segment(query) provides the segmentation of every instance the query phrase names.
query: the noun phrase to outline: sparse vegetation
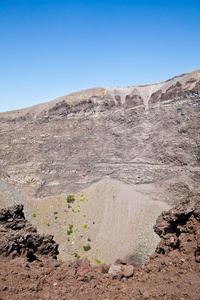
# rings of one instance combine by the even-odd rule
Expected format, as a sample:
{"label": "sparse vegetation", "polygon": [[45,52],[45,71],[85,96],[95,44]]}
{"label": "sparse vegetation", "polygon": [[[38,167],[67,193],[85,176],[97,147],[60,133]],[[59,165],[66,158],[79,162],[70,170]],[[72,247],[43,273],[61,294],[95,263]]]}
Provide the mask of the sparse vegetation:
{"label": "sparse vegetation", "polygon": [[55,220],[58,219],[58,216],[55,216]]}
{"label": "sparse vegetation", "polygon": [[88,244],[87,246],[83,246],[84,251],[89,251],[91,248],[92,247]]}
{"label": "sparse vegetation", "polygon": [[73,231],[73,225],[71,223],[69,226],[69,230],[67,230],[67,235],[70,235]]}
{"label": "sparse vegetation", "polygon": [[95,260],[97,264],[101,264],[101,261],[97,259],[98,260]]}
{"label": "sparse vegetation", "polygon": [[91,242],[91,240],[92,239],[88,238],[88,242]]}
{"label": "sparse vegetation", "polygon": [[67,198],[67,203],[72,203],[76,200],[75,199],[74,195],[68,195]]}
{"label": "sparse vegetation", "polygon": [[33,213],[33,217],[36,217],[36,213]]}
{"label": "sparse vegetation", "polygon": [[83,228],[87,229],[87,225],[86,223],[83,227]]}
{"label": "sparse vegetation", "polygon": [[54,215],[58,214],[58,212],[56,211],[54,211]]}
{"label": "sparse vegetation", "polygon": [[75,252],[74,257],[75,257],[79,259],[81,257],[76,253]]}

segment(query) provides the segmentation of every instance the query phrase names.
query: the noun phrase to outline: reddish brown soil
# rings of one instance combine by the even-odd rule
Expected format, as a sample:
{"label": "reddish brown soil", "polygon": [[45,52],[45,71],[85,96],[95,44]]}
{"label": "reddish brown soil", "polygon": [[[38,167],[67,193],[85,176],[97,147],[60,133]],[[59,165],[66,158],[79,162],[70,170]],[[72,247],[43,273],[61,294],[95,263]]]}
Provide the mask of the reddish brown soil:
{"label": "reddish brown soil", "polygon": [[[20,254],[20,250],[15,250],[10,253],[2,250],[2,255],[0,255],[0,299],[91,299],[181,299],[200,299],[200,201],[199,197],[192,197],[168,212],[164,213],[159,217],[155,226],[155,230],[161,237],[161,241],[157,248],[157,252],[153,254],[145,265],[141,266],[134,265],[134,273],[129,277],[125,277],[122,271],[115,275],[108,273],[108,266],[102,265],[91,267],[88,260],[77,260],[72,264],[58,262],[49,257],[40,255],[36,259],[31,262],[33,258]],[[3,222],[0,213],[1,235],[6,232],[3,228]],[[125,263],[118,260],[118,265],[123,267]],[[39,252],[35,248],[34,256]]]}
{"label": "reddish brown soil", "polygon": [[186,260],[176,251],[172,257],[168,257],[157,259],[152,265],[151,261],[148,265],[136,270],[134,276],[130,278],[115,279],[112,275],[102,274],[99,267],[93,269],[93,278],[88,282],[81,281],[77,280],[74,269],[65,264],[60,264],[54,261],[48,260],[41,262],[34,261],[30,263],[24,258],[9,259],[1,256],[0,261],[1,265],[0,290],[1,299],[200,299],[200,265],[191,267],[191,263]]}

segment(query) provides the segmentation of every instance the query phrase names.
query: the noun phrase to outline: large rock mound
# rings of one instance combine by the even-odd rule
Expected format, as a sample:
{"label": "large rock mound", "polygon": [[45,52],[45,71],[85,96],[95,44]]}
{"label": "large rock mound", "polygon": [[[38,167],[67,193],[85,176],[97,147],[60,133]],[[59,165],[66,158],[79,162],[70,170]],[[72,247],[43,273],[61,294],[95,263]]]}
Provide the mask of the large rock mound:
{"label": "large rock mound", "polygon": [[11,254],[14,255],[26,255],[30,260],[42,255],[49,256],[56,258],[58,253],[58,246],[53,239],[53,235],[41,235],[37,233],[37,229],[31,225],[31,223],[25,219],[23,211],[23,205],[14,205],[9,208],[5,208],[0,210],[0,254],[7,256]]}

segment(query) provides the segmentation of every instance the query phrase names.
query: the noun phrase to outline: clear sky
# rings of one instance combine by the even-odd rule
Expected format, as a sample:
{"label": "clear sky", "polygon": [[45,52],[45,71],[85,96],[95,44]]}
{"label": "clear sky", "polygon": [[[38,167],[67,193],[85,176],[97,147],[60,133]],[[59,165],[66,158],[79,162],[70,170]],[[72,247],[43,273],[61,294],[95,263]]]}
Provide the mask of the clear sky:
{"label": "clear sky", "polygon": [[159,82],[180,74],[200,68],[200,0],[194,0],[156,0],[145,0],[61,0],[0,0],[0,112],[31,106],[39,103],[49,101],[69,93],[97,86],[124,86]]}

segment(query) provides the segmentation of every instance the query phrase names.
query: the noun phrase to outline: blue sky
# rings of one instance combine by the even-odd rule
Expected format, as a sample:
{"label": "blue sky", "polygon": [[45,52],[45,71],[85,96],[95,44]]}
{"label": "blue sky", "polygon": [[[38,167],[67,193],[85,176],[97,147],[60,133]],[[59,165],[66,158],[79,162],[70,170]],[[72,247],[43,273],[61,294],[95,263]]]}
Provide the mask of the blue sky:
{"label": "blue sky", "polygon": [[156,1],[102,0],[72,0],[0,0],[0,112],[31,106],[39,103],[49,101],[69,93],[97,86],[124,86],[159,82],[180,74],[200,68],[200,0],[189,1],[163,0]]}

